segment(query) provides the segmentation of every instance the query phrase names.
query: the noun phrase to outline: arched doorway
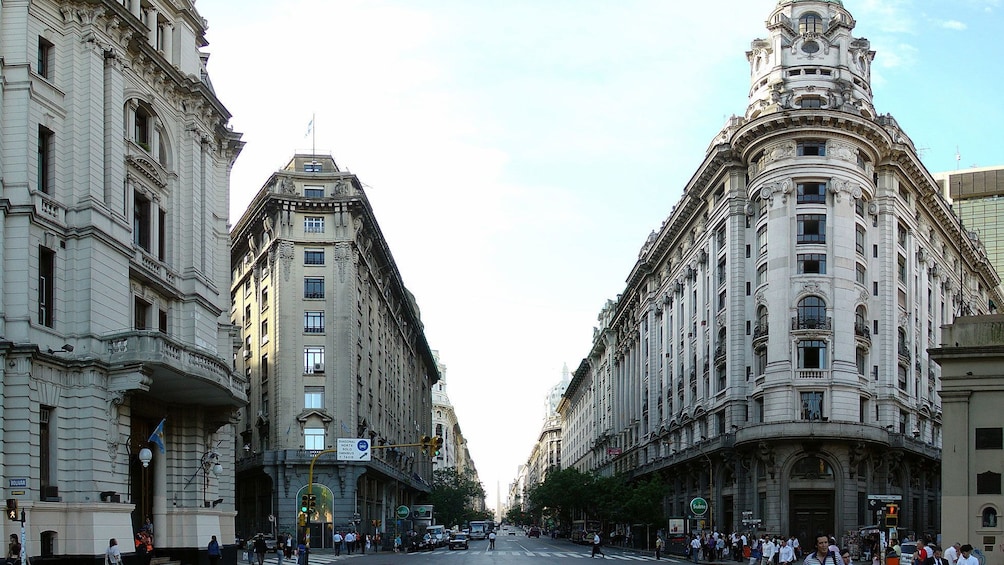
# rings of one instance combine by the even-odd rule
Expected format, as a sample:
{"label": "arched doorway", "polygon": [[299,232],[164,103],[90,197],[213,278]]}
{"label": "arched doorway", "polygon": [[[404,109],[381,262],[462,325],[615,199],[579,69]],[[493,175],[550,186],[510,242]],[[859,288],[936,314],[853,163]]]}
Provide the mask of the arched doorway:
{"label": "arched doorway", "polygon": [[814,454],[801,457],[791,467],[788,476],[788,487],[789,523],[790,533],[797,537],[803,552],[812,550],[816,533],[835,534],[835,515],[834,510],[836,486],[834,473],[830,464],[820,456]]}

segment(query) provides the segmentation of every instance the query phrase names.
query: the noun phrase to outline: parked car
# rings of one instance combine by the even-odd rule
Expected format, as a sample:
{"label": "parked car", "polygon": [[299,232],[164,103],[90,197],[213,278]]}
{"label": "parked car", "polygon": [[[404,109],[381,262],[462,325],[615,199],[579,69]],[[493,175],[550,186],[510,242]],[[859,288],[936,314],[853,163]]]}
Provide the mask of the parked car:
{"label": "parked car", "polygon": [[541,531],[539,527],[533,526],[527,532],[527,537],[532,537],[539,538],[541,533]]}
{"label": "parked car", "polygon": [[458,549],[462,549],[466,550],[469,549],[468,536],[464,533],[456,533],[449,539],[448,546],[450,550]]}
{"label": "parked car", "polygon": [[900,563],[909,563],[912,561],[913,555],[916,551],[916,541],[903,541],[900,545]]}

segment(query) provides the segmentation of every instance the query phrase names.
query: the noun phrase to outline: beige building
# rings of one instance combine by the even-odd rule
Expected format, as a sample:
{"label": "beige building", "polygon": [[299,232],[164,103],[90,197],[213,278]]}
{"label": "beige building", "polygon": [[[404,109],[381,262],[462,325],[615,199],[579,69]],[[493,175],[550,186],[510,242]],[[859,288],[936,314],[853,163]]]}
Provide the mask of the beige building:
{"label": "beige building", "polygon": [[335,453],[321,455],[312,470],[317,509],[310,517],[312,547],[330,546],[332,530],[354,527],[363,533],[392,532],[397,528],[396,507],[413,503],[431,488],[433,461],[416,447],[386,447],[418,443],[421,435],[432,435],[432,391],[439,378],[438,364],[425,338],[418,304],[405,286],[359,179],[340,170],[331,156],[295,155],[285,168],[271,175],[232,230],[232,323],[239,328],[242,345],[236,363],[249,385],[249,405],[239,429],[243,448],[237,466],[238,530],[247,534],[258,531],[303,532],[299,524],[302,497],[307,493],[312,461],[323,451],[336,449],[338,438],[360,438],[373,445],[371,461],[339,461]]}
{"label": "beige building", "polygon": [[766,36],[753,40],[747,54],[751,83],[736,85],[749,95],[744,114],[730,118],[713,139],[676,205],[643,245],[623,291],[602,309],[592,348],[570,383],[564,404],[563,467],[643,478],[658,474],[668,486],[665,505],[670,516],[686,517],[692,498],[707,497],[711,513],[690,526],[738,530],[747,511],[767,532],[796,534],[806,544],[817,531],[839,534],[876,521],[866,502],[869,495],[892,494],[902,497],[900,525],[919,534],[940,528],[942,413],[939,369],[926,351],[941,342],[941,328],[962,313],[985,314],[1000,301],[999,278],[980,244],[969,236],[918,156],[914,144],[892,116],[878,111],[872,98],[871,67],[875,53],[867,39],[853,36],[856,20],[839,0],[779,0],[766,18]]}
{"label": "beige building", "polygon": [[[239,410],[246,402],[245,380],[232,366],[235,336],[229,317],[227,250],[229,172],[244,143],[228,126],[230,115],[213,91],[205,66],[206,24],[189,0],[87,0],[74,3],[38,0],[4,3],[0,11],[0,240],[0,462],[6,499],[16,499],[24,518],[26,556],[33,560],[93,561],[103,556],[110,538],[118,538],[124,552],[133,552],[132,538],[148,517],[152,520],[158,554],[178,561],[195,562],[213,534],[226,545],[234,541],[234,443]],[[4,521],[5,534],[20,533],[20,523]]]}
{"label": "beige building", "polygon": [[941,395],[944,411],[943,421],[944,435],[941,471],[943,484],[941,533],[944,546],[955,542],[968,543],[985,554],[987,565],[1004,565],[1004,524],[1001,520],[1004,504],[1002,493],[1002,473],[1004,469],[1004,422],[999,411],[1004,404],[1004,315],[959,317],[942,331],[942,347],[930,349],[930,355],[941,367]]}

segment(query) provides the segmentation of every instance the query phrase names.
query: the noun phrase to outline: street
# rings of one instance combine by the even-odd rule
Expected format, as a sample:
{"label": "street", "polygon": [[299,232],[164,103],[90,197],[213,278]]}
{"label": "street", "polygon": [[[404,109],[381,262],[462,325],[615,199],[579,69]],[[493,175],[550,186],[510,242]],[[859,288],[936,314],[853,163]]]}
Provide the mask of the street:
{"label": "street", "polygon": [[[347,555],[344,551],[341,556],[336,557],[330,550],[316,550],[310,554],[309,565],[326,565],[349,559],[358,559],[374,564],[400,564],[409,563],[448,562],[457,564],[476,565],[503,562],[515,564],[544,563],[590,559],[591,546],[575,544],[566,539],[528,538],[520,533],[514,536],[499,535],[496,541],[496,550],[488,551],[488,540],[472,541],[468,550],[450,550],[444,547],[430,552],[398,553],[386,552]],[[617,547],[603,546],[607,561],[656,561],[651,553],[627,550]],[[663,557],[663,561],[676,564],[685,562],[681,557]],[[277,561],[273,558],[266,561],[266,565],[272,565]],[[295,561],[285,560],[284,565],[294,565]],[[358,565],[366,565],[361,560]],[[597,555],[596,560],[604,559]]]}

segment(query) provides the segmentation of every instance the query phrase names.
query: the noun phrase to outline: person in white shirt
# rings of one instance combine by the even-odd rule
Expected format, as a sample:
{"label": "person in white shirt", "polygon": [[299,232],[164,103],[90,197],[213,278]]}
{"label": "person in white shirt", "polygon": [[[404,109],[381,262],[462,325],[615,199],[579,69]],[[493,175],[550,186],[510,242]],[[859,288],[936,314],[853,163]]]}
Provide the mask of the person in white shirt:
{"label": "person in white shirt", "polygon": [[979,560],[971,554],[973,547],[969,544],[965,544],[960,547],[961,555],[956,562],[956,565],[979,565]]}
{"label": "person in white shirt", "polygon": [[795,560],[795,556],[794,551],[790,544],[788,544],[787,540],[782,539],[778,557],[779,565],[791,565]]}
{"label": "person in white shirt", "polygon": [[763,565],[771,565],[774,556],[777,551],[777,549],[773,541],[769,537],[764,540],[762,548],[762,561]]}
{"label": "person in white shirt", "polygon": [[955,565],[960,555],[961,542],[955,542],[952,546],[948,547],[944,552],[944,557],[950,565]]}

